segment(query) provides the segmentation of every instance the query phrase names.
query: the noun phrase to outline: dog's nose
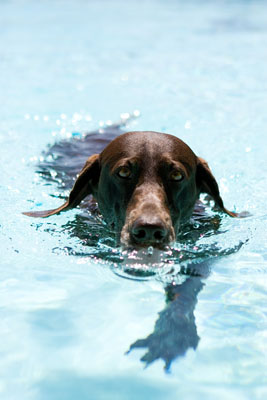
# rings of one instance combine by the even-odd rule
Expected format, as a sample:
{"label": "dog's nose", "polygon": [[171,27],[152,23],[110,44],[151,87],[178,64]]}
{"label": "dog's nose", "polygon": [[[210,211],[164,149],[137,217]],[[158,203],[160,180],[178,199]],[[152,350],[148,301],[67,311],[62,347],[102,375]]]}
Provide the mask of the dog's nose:
{"label": "dog's nose", "polygon": [[168,229],[165,225],[161,219],[153,219],[153,221],[147,221],[142,218],[137,218],[139,219],[135,220],[130,229],[130,233],[131,241],[137,244],[152,244],[163,243],[166,241],[168,234]]}

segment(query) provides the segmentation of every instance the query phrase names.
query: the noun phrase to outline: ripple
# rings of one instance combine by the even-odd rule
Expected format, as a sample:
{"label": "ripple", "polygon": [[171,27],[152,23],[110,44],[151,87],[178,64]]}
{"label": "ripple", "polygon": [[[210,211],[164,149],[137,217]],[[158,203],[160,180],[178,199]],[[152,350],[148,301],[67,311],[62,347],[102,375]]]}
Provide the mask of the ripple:
{"label": "ripple", "polygon": [[88,264],[93,261],[109,268],[117,275],[127,279],[140,280],[156,279],[166,284],[172,283],[179,284],[188,276],[205,277],[211,261],[236,253],[248,240],[246,229],[241,237],[239,230],[233,226],[234,222],[225,221],[219,214],[212,213],[210,217],[205,217],[205,222],[201,224],[199,217],[195,217],[191,222],[184,227],[177,241],[164,250],[160,250],[152,247],[141,249],[123,249],[117,245],[115,233],[110,230],[104,222],[101,217],[95,216],[88,212],[75,215],[73,220],[67,222],[57,229],[54,225],[39,225],[35,229],[50,231],[51,235],[61,236],[64,242],[63,246],[54,247],[52,251],[56,254],[61,254],[88,259]]}

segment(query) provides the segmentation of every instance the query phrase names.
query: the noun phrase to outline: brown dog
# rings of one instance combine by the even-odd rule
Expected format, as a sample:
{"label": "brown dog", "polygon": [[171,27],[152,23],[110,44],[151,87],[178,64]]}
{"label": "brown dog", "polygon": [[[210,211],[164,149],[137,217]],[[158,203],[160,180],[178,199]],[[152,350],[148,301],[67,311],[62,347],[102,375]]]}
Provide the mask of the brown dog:
{"label": "brown dog", "polygon": [[117,137],[99,154],[92,155],[87,161],[79,175],[70,193],[68,200],[60,207],[52,210],[29,212],[23,214],[33,217],[47,217],[75,207],[91,193],[98,203],[99,209],[107,223],[111,225],[120,235],[121,244],[140,247],[153,246],[161,248],[165,245],[175,240],[181,224],[190,218],[200,194],[205,192],[212,197],[216,205],[223,211],[233,217],[241,217],[246,215],[231,212],[225,208],[219,192],[218,185],[205,160],[198,157],[192,151],[183,141],[172,135],[147,131],[149,132],[128,132]]}

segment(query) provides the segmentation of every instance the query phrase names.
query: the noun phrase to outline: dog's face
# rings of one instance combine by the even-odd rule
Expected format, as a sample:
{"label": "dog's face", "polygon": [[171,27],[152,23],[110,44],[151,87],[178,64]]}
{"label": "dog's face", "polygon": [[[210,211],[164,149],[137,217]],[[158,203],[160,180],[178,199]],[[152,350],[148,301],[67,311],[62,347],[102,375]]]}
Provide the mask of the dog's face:
{"label": "dog's face", "polygon": [[219,193],[218,185],[207,164],[204,160],[196,156],[186,144],[175,136],[154,132],[129,132],[115,138],[101,153],[91,156],[80,173],[66,203],[54,210],[30,212],[24,214],[35,217],[45,217],[62,212],[77,206],[87,195],[92,194],[98,202],[99,208],[104,218],[118,234],[121,243],[127,246],[143,247],[152,246],[162,248],[175,239],[181,224],[190,218],[196,201],[202,192],[210,195],[221,210],[233,217],[239,216],[238,214],[228,211],[224,206]]}
{"label": "dog's face", "polygon": [[101,154],[99,160],[101,167],[98,184],[94,189],[93,194],[97,199],[101,213],[106,221],[113,225],[115,230],[120,233],[121,242],[126,245],[143,246],[162,246],[174,240],[179,229],[179,224],[190,217],[199,193],[196,183],[196,176],[197,158],[189,147],[174,136],[152,132],[132,132],[123,135],[111,142]]}

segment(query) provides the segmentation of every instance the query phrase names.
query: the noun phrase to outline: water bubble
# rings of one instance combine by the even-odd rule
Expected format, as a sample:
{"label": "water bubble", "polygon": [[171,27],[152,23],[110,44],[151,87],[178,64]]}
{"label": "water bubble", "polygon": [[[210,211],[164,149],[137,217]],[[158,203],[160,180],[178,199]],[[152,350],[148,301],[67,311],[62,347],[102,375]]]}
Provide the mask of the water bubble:
{"label": "water bubble", "polygon": [[122,118],[120,119],[126,120],[130,118],[130,114],[128,113],[121,113],[120,117]]}
{"label": "water bubble", "polygon": [[139,117],[140,115],[141,114],[139,110],[135,110],[133,113],[133,114],[135,117]]}
{"label": "water bubble", "polygon": [[154,248],[152,247],[154,246],[149,246],[147,250],[147,255],[151,255],[149,256],[153,255]]}
{"label": "water bubble", "polygon": [[185,129],[191,129],[191,121],[186,121],[184,128],[185,126]]}
{"label": "water bubble", "polygon": [[74,121],[81,121],[83,117],[82,116],[80,113],[75,112],[73,115],[73,117],[72,117]]}

